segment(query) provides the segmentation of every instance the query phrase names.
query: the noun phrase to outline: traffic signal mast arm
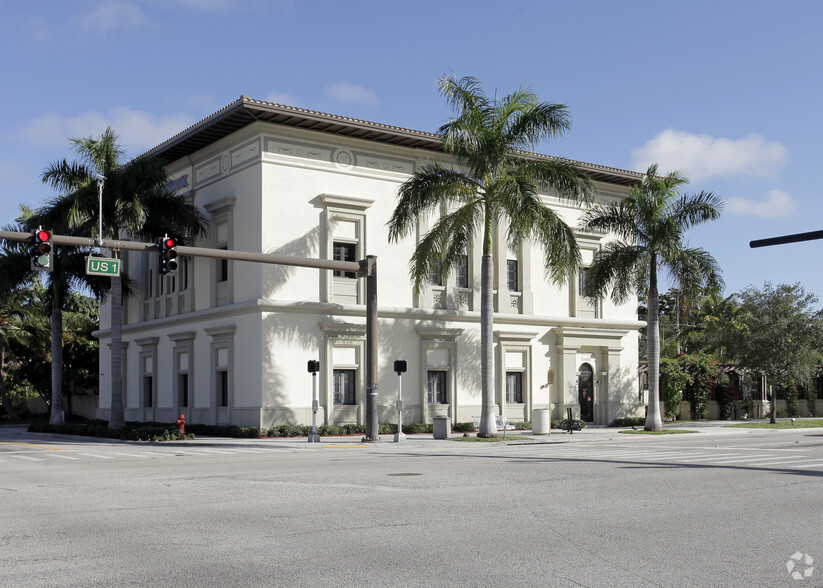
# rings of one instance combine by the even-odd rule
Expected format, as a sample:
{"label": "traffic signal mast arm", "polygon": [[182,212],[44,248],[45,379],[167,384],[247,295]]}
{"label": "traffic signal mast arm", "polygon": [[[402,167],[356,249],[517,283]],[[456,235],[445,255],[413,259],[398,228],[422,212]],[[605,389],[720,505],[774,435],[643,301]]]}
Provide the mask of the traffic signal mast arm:
{"label": "traffic signal mast arm", "polygon": [[[361,278],[369,275],[371,266],[368,259],[357,262],[297,257],[273,254],[247,252],[184,246],[176,246],[179,255],[213,258],[292,266],[355,272]],[[116,250],[126,250],[158,253],[160,249],[158,243],[143,243],[131,241],[104,240],[101,247]],[[98,247],[96,240],[92,238],[65,236],[52,234],[52,242],[58,245],[64,245],[94,248]],[[0,238],[8,240],[31,241],[32,234],[28,232],[0,231]]]}

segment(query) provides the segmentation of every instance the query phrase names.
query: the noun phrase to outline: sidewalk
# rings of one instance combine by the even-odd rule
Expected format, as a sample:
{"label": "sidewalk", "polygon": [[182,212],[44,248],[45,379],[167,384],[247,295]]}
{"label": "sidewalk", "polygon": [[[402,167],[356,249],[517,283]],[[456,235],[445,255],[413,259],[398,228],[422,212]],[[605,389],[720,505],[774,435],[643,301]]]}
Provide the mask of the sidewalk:
{"label": "sidewalk", "polygon": [[[363,447],[393,447],[424,448],[454,451],[463,448],[493,447],[498,444],[561,444],[611,441],[628,443],[665,439],[670,441],[679,437],[670,435],[620,434],[633,427],[609,427],[602,425],[589,425],[581,431],[569,433],[553,429],[551,435],[535,435],[530,431],[507,431],[505,436],[500,432],[501,441],[497,443],[471,442],[463,443],[434,438],[432,434],[407,434],[399,443],[395,443],[393,434],[380,435],[379,441],[363,441],[362,435],[321,437],[319,443],[309,443],[307,437],[273,438],[236,438],[201,436],[191,440],[152,442],[144,442],[43,433],[28,433],[25,426],[8,425],[1,428],[11,437],[26,442],[43,442],[47,440],[82,443],[131,444],[147,444],[171,447],[199,446],[212,447],[247,447],[270,448],[274,447],[304,449]],[[686,436],[691,439],[701,435],[710,438],[718,436],[743,435],[767,431],[763,429],[745,428],[729,428],[728,425],[747,421],[702,421],[669,423],[664,425],[664,429],[683,429],[697,432]],[[462,437],[464,433],[451,433],[450,438]],[[506,442],[505,437],[518,437]],[[797,430],[802,429],[802,423],[798,423]]]}
{"label": "sidewalk", "polygon": [[[489,446],[489,443],[477,442],[463,443],[434,438],[432,434],[407,434],[399,443],[395,443],[393,434],[379,435],[379,441],[363,441],[362,435],[321,437],[320,443],[309,443],[306,437],[244,439],[200,436],[193,440],[160,442],[163,445],[174,446],[197,445],[219,447],[227,447],[234,446],[315,448],[330,447],[372,446],[379,445],[426,447],[447,447],[451,448]],[[628,442],[661,438],[655,435],[631,434],[619,433],[633,427],[609,427],[602,425],[589,425],[581,431],[570,433],[553,429],[551,435],[535,435],[530,431],[507,431],[505,436],[501,431],[498,436],[504,440],[497,443],[524,444],[528,443],[541,444],[555,444],[604,441],[617,441]],[[700,435],[739,435],[762,430],[758,429],[730,428],[726,426],[744,421],[704,421],[666,424],[663,428],[694,430]],[[451,433],[450,439],[462,437],[464,433]],[[506,437],[517,437],[509,441],[504,441]],[[671,435],[663,438],[672,439]]]}

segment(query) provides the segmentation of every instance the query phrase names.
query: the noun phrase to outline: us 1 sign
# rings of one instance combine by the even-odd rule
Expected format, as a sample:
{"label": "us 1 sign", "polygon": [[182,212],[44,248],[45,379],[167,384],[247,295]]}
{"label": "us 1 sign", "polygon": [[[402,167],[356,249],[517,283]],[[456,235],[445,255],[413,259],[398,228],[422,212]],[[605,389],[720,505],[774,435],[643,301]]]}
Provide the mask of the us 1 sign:
{"label": "us 1 sign", "polygon": [[86,274],[91,275],[116,276],[120,274],[120,259],[113,259],[97,257],[86,257]]}

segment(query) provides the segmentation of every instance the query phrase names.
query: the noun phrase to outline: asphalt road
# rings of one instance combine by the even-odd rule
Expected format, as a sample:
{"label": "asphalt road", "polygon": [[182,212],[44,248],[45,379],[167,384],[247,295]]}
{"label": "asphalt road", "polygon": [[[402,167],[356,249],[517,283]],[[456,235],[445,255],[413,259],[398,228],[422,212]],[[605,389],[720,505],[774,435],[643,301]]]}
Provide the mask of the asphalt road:
{"label": "asphalt road", "polygon": [[517,445],[438,442],[364,444],[343,441],[313,445],[290,443],[147,445],[10,434],[0,430],[0,586],[666,586],[823,586],[823,430],[771,431],[737,435],[685,435]]}

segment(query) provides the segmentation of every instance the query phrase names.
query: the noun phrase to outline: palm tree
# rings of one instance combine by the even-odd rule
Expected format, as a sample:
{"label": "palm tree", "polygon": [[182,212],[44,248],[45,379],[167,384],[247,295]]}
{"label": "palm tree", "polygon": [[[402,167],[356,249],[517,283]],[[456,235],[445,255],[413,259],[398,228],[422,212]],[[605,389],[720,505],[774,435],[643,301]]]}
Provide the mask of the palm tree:
{"label": "palm tree", "polygon": [[612,300],[620,304],[639,292],[645,293],[648,307],[647,352],[649,383],[649,406],[645,429],[656,431],[663,429],[659,401],[660,352],[658,275],[661,269],[667,270],[681,291],[689,297],[702,289],[722,290],[722,279],[715,259],[707,252],[698,248],[689,248],[684,240],[686,230],[697,224],[718,218],[722,207],[720,199],[712,193],[703,191],[696,194],[680,194],[680,186],[689,182],[676,171],[659,178],[657,165],[651,165],[639,184],[633,186],[627,199],[611,204],[595,206],[585,214],[581,225],[583,230],[613,232],[618,239],[607,244],[596,255],[588,272],[589,286],[596,297],[603,298],[610,288]]}
{"label": "palm tree", "polygon": [[425,163],[400,187],[398,204],[388,224],[390,241],[395,242],[414,233],[419,218],[447,207],[449,211],[436,222],[416,246],[410,265],[412,279],[417,292],[432,274],[446,276],[450,269],[459,268],[477,230],[482,232],[481,294],[481,421],[478,433],[482,438],[495,436],[492,332],[493,328],[493,230],[496,223],[507,223],[507,242],[514,248],[525,239],[534,239],[544,247],[546,275],[554,282],[562,283],[579,264],[580,256],[573,230],[557,214],[543,203],[539,193],[552,190],[562,197],[576,200],[589,198],[593,190],[589,178],[568,162],[527,154],[542,140],[560,135],[571,126],[565,105],[540,102],[532,91],[522,88],[498,101],[487,97],[476,79],[441,76],[437,81],[440,91],[457,114],[439,129],[445,152],[453,157],[460,169],[433,162]]}
{"label": "palm tree", "polygon": [[[168,178],[162,163],[155,158],[139,157],[125,164],[121,162],[125,152],[117,143],[117,136],[109,126],[99,138],[90,137],[69,139],[81,161],[76,162],[60,161],[51,163],[43,173],[42,180],[61,193],[38,212],[38,219],[45,225],[65,219],[73,231],[85,235],[98,234],[98,177],[105,177],[103,189],[103,239],[120,239],[123,233],[142,240],[158,240],[166,234],[174,235],[182,245],[189,243],[196,237],[205,234],[207,224],[204,214],[184,197],[170,191]],[[120,276],[112,276],[110,288],[111,332],[111,408],[109,422],[110,428],[121,428],[124,424],[124,411],[122,395],[122,304],[124,281]]]}

